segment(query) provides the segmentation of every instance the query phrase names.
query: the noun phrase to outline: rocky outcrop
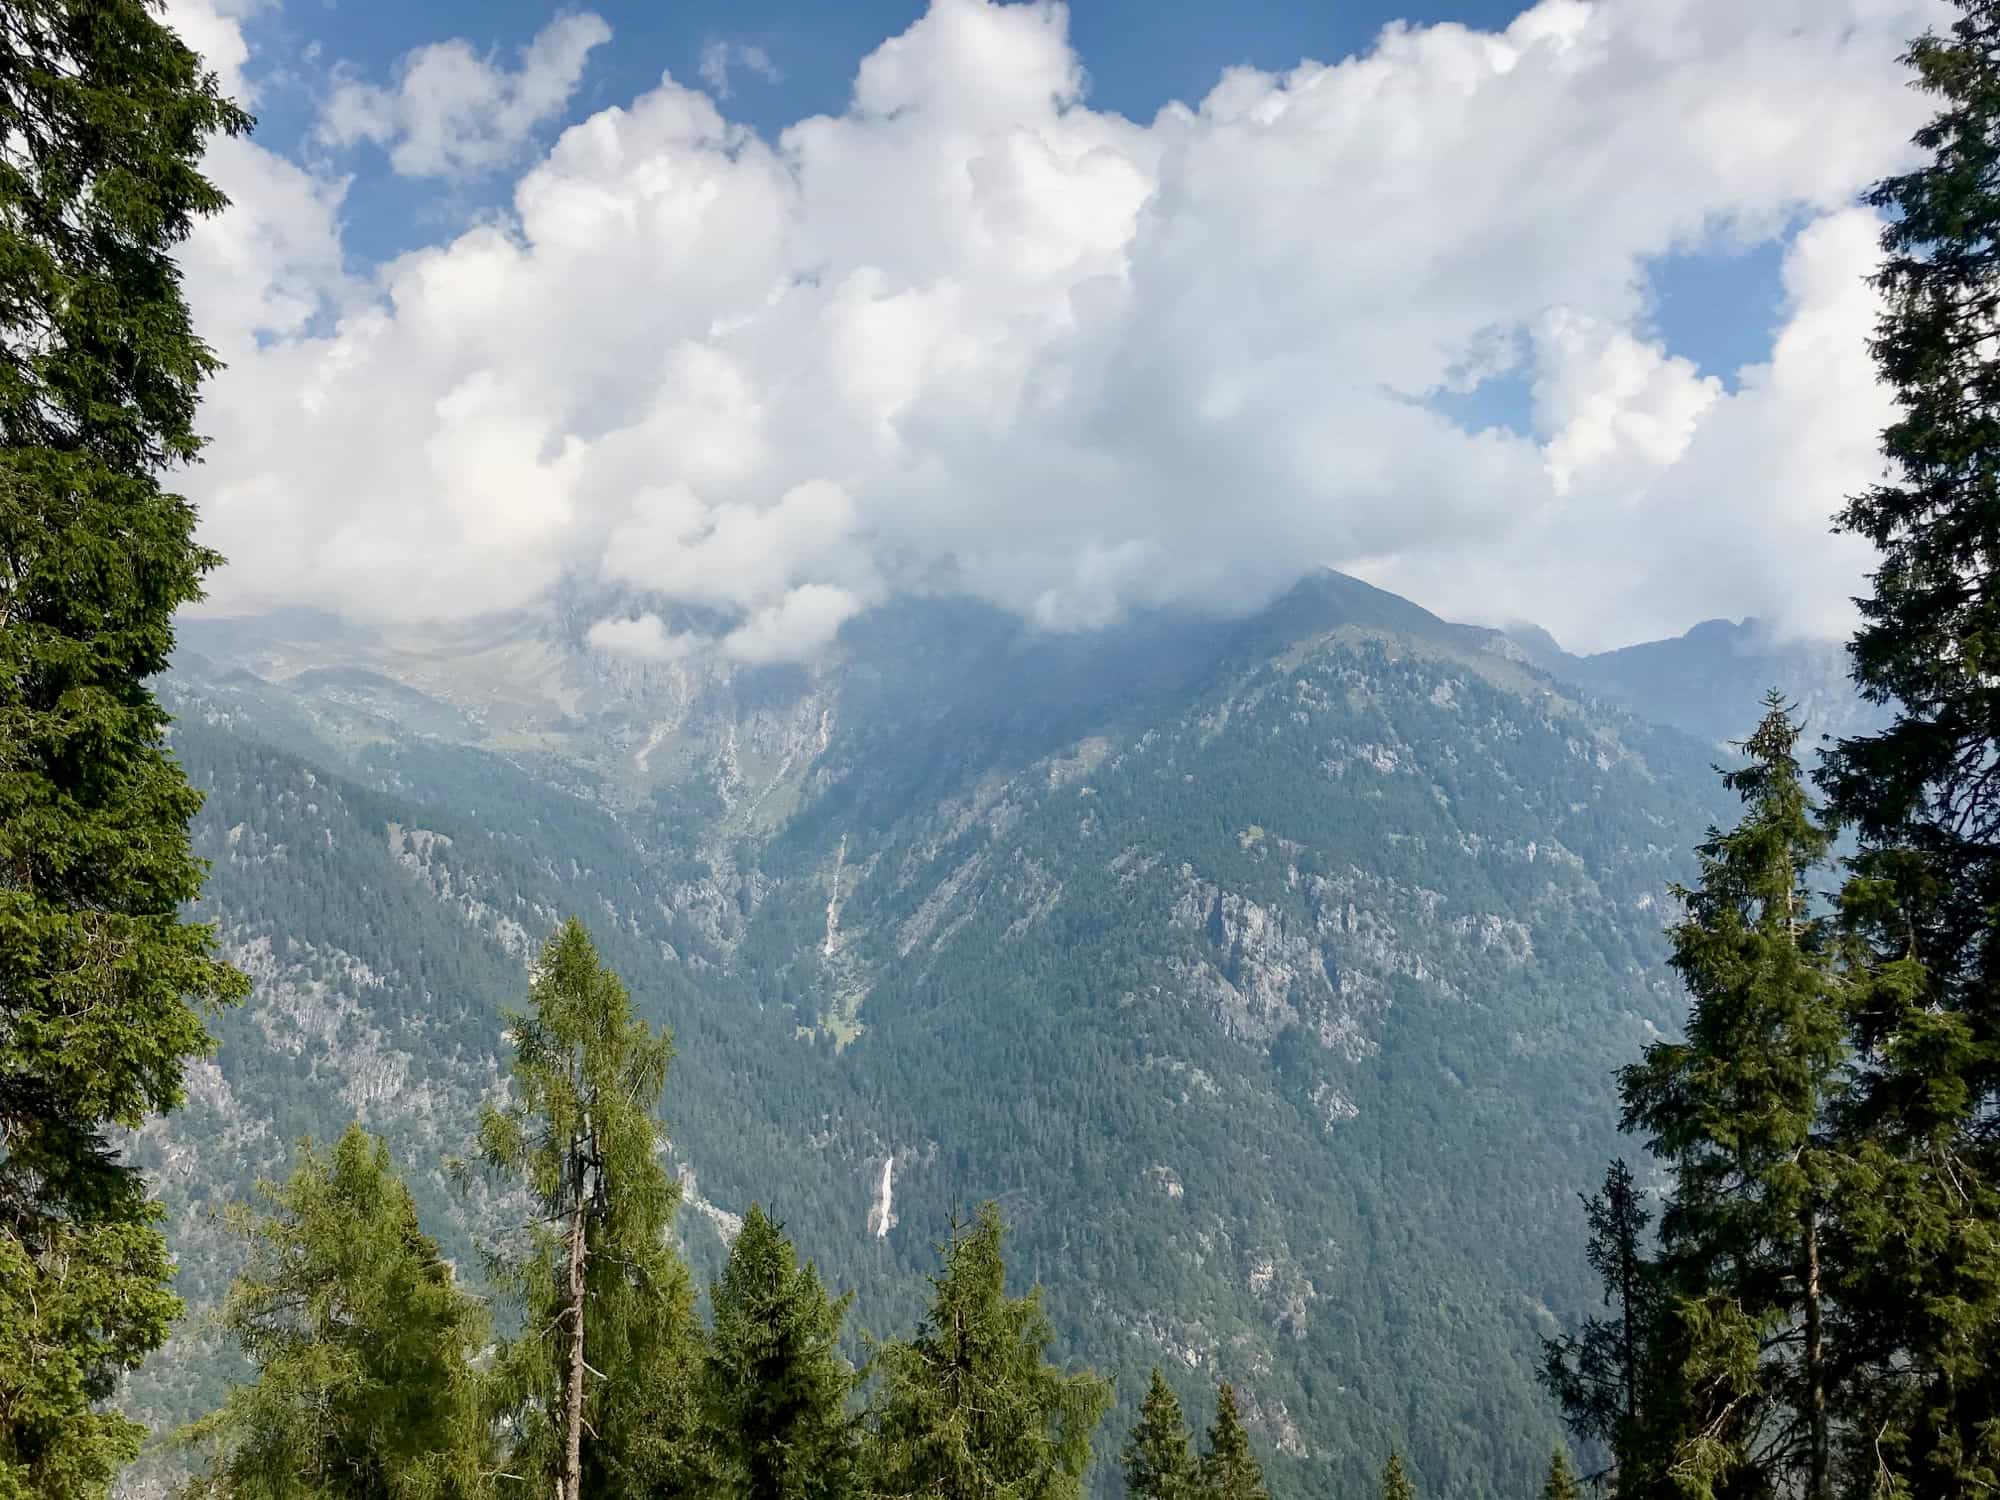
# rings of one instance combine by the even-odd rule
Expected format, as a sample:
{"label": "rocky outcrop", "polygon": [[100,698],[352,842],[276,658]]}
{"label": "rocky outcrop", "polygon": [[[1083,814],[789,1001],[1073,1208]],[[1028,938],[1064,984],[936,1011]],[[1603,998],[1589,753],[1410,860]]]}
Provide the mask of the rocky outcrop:
{"label": "rocky outcrop", "polygon": [[1247,897],[1200,878],[1189,865],[1183,863],[1170,915],[1171,924],[1204,940],[1192,953],[1168,958],[1167,968],[1187,997],[1213,1013],[1229,1036],[1266,1043],[1288,1027],[1301,1027],[1324,1047],[1358,1058],[1372,1046],[1361,1032],[1361,1018],[1344,1000],[1337,966],[1330,964],[1319,923],[1301,924]]}

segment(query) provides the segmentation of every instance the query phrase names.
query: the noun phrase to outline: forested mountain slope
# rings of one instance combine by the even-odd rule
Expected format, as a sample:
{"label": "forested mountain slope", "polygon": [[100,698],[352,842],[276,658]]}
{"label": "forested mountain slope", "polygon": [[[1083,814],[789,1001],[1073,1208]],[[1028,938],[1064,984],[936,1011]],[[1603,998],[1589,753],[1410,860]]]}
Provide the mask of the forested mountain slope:
{"label": "forested mountain slope", "polygon": [[[218,1023],[222,1053],[196,1076],[192,1104],[140,1141],[170,1203],[191,1299],[212,1298],[228,1275],[208,1207],[279,1165],[297,1134],[330,1135],[353,1116],[385,1133],[455,1254],[505,1216],[446,1178],[497,1075],[498,1011],[524,991],[523,959],[563,914],[583,917],[648,1018],[673,1025],[679,1053],[665,1096],[677,1167],[693,1175],[680,1233],[704,1270],[749,1202],[767,1203],[880,1333],[908,1321],[949,1213],[997,1196],[1017,1229],[1015,1265],[1043,1281],[1068,1349],[1119,1375],[1119,1432],[1158,1362],[1200,1412],[1216,1379],[1234,1380],[1281,1494],[1361,1492],[1394,1442],[1433,1496],[1524,1494],[1545,1465],[1557,1418],[1531,1379],[1536,1337],[1588,1302],[1574,1193],[1616,1148],[1610,1071],[1682,1012],[1661,960],[1665,895],[1721,801],[1711,745],[1594,702],[1540,671],[1505,636],[1452,625],[1356,581],[1324,574],[1245,623],[1145,620],[1100,638],[1036,639],[984,608],[942,601],[897,605],[855,622],[815,669],[608,668],[559,617],[417,651],[308,620],[193,624],[165,691],[180,756],[207,795],[197,846],[215,865],[206,901],[257,993]],[[164,1420],[221,1373],[220,1357],[189,1334],[136,1381],[129,1399]]]}

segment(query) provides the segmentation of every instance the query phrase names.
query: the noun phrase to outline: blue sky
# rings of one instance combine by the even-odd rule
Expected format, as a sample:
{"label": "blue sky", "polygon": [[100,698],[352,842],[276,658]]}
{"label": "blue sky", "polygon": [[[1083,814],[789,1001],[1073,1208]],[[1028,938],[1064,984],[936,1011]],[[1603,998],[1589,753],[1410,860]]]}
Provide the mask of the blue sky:
{"label": "blue sky", "polygon": [[[848,100],[856,67],[869,51],[922,17],[923,0],[843,0],[836,4],[777,0],[623,0],[594,7],[613,28],[614,41],[593,53],[581,87],[562,116],[537,132],[544,139],[600,107],[627,103],[667,74],[699,85],[704,55],[718,43],[757,47],[770,60],[775,79],[733,66],[723,114],[771,139],[802,117],[839,112]],[[1307,59],[1332,62],[1369,49],[1384,26],[1452,23],[1488,31],[1503,28],[1523,7],[1513,0],[1230,0],[1081,0],[1069,9],[1069,34],[1089,73],[1089,103],[1143,122],[1172,100],[1198,101],[1230,66],[1282,72]],[[294,59],[295,79],[269,87],[260,101],[260,140],[275,149],[310,158],[316,98],[331,67],[346,67],[377,81],[387,79],[405,53],[445,38],[460,38],[503,59],[521,49],[551,17],[578,8],[512,0],[432,0],[416,5],[385,0],[296,0],[290,8],[262,12],[251,22],[252,37],[276,58]],[[1783,300],[1780,272],[1787,235],[1746,244],[1723,240],[1652,263],[1651,323],[1674,348],[1733,387],[1738,369],[1766,357]],[[440,197],[434,184],[404,183],[362,154],[340,163],[355,176],[347,198],[348,249],[364,264],[415,247],[493,206],[509,184],[492,181]],[[1526,430],[1529,397],[1524,380],[1504,377],[1465,395],[1439,395],[1436,405],[1471,426],[1495,423]]]}
{"label": "blue sky", "polygon": [[[1805,635],[1843,634],[1870,558],[1826,518],[1870,474],[1886,403],[1866,354],[1878,229],[1857,194],[1905,162],[1921,111],[1895,59],[1942,0],[1366,0],[1366,4],[1173,0],[601,3],[590,10],[464,0],[168,0],[170,14],[255,95],[259,133],[211,163],[236,206],[187,248],[190,294],[230,366],[207,406],[214,442],[191,485],[208,536],[236,561],[215,585],[218,609],[301,602],[406,624],[538,606],[560,588],[603,601],[602,645],[651,662],[713,649],[746,661],[806,657],[911,578],[948,578],[1051,629],[1085,629],[1139,606],[1247,609],[1314,563],[1346,568],[1464,620],[1537,619],[1573,648],[1601,648],[1753,613]],[[675,634],[689,607],[726,623],[712,638]]]}
{"label": "blue sky", "polygon": [[[572,120],[605,105],[626,103],[668,72],[683,82],[698,82],[705,51],[717,42],[760,47],[780,76],[774,82],[736,68],[725,114],[771,138],[801,117],[839,111],[847,101],[857,64],[884,39],[903,31],[925,12],[922,0],[841,0],[837,3],[759,0],[629,0],[594,7],[614,29],[615,41],[597,53],[567,115]],[[1504,25],[1520,7],[1504,0],[1444,5],[1243,0],[1223,5],[1194,0],[1086,0],[1070,9],[1070,34],[1090,73],[1090,103],[1144,121],[1171,100],[1197,101],[1232,64],[1282,71],[1308,57],[1331,62],[1366,48],[1385,24],[1449,22],[1488,28]],[[434,0],[418,5],[382,0],[309,0],[254,16],[249,30],[273,55],[295,58],[296,86],[271,89],[260,103],[262,137],[276,150],[305,148],[314,118],[314,94],[329,64],[347,64],[379,80],[411,49],[452,36],[503,56],[518,49],[564,7],[510,0]],[[363,172],[356,197],[355,242],[385,250],[421,242],[422,230],[410,220],[411,198]]]}
{"label": "blue sky", "polygon": [[[1472,3],[1385,3],[1375,0],[1083,0],[1070,9],[1070,34],[1092,73],[1092,102],[1143,119],[1171,98],[1196,99],[1233,63],[1280,70],[1306,57],[1332,61],[1366,47],[1386,23],[1456,22],[1489,30],[1505,24],[1521,7],[1506,0]],[[836,111],[845,101],[855,67],[866,53],[919,18],[926,7],[915,0],[849,0],[828,4],[747,0],[628,0],[596,7],[620,37],[612,55],[598,58],[584,103],[620,101],[651,85],[663,68],[684,79],[696,78],[704,47],[717,38],[761,45],[784,74],[784,81],[736,100],[731,115],[770,132],[805,114]],[[381,72],[409,49],[450,35],[502,50],[522,44],[561,7],[511,0],[435,0],[421,5],[341,0],[268,15],[260,26],[298,47],[318,40],[330,54]]]}

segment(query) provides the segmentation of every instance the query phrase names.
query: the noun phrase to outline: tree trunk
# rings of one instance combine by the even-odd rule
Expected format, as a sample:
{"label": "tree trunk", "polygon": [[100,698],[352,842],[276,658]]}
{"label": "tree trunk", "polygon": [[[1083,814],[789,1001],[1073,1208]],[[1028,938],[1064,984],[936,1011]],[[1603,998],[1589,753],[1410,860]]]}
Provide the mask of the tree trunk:
{"label": "tree trunk", "polygon": [[1816,1205],[1809,1202],[1804,1210],[1805,1294],[1805,1350],[1807,1413],[1810,1425],[1810,1469],[1807,1493],[1808,1500],[1826,1500],[1829,1458],[1829,1445],[1824,1368],[1819,1241]]}
{"label": "tree trunk", "polygon": [[566,1449],[560,1500],[581,1500],[581,1450],[584,1414],[585,1344],[585,1280],[586,1258],[585,1225],[589,1199],[585,1177],[586,1167],[575,1174],[576,1194],[571,1228],[569,1262],[569,1300],[570,1344],[567,1388]]}
{"label": "tree trunk", "polygon": [[1638,1374],[1636,1286],[1637,1276],[1637,1251],[1629,1218],[1621,1229],[1620,1253],[1622,1369],[1625,1416],[1628,1424],[1636,1424],[1638,1412]]}

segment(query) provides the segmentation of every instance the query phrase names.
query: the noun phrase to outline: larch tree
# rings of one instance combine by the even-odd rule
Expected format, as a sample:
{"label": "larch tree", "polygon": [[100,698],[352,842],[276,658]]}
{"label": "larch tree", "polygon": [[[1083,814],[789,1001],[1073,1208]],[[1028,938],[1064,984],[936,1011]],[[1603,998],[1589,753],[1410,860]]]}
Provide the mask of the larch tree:
{"label": "larch tree", "polygon": [[1269,1500],[1261,1469],[1249,1443],[1248,1433],[1242,1423],[1233,1386],[1225,1381],[1218,1389],[1217,1414],[1207,1433],[1206,1444],[1198,1466],[1197,1487],[1201,1500]]}
{"label": "larch tree", "polygon": [[1089,1371],[1066,1372],[1044,1357],[1053,1334],[1036,1289],[1018,1297],[1006,1295],[1002,1222],[996,1205],[984,1204],[969,1230],[956,1225],[941,1250],[942,1272],[932,1277],[933,1299],[914,1337],[883,1344],[875,1354],[880,1382],[870,1416],[870,1492],[883,1497],[926,1497],[930,1500],[1080,1500],[1091,1458],[1091,1436],[1111,1402],[1110,1383]]}
{"label": "larch tree", "polygon": [[1553,1450],[1542,1493],[1543,1500],[1580,1500],[1581,1493],[1579,1479],[1564,1447],[1558,1446]]}
{"label": "larch tree", "polygon": [[859,1427],[848,1403],[858,1376],[837,1346],[848,1299],[829,1300],[813,1263],[799,1264],[793,1244],[759,1205],[752,1205],[734,1242],[723,1276],[712,1288],[713,1327],[703,1368],[702,1405],[729,1492],[754,1500],[839,1500],[856,1492]]}
{"label": "larch tree", "polygon": [[1192,1438],[1177,1397],[1156,1368],[1152,1371],[1148,1392],[1142,1402],[1139,1417],[1129,1436],[1123,1459],[1126,1494],[1134,1500],[1193,1500],[1197,1493],[1197,1464],[1192,1447]]}
{"label": "larch tree", "polygon": [[1922,1498],[2000,1487],[2000,391],[2000,2],[1960,0],[1950,29],[1918,38],[1904,59],[1939,109],[1915,139],[1921,164],[1876,186],[1867,200],[1884,215],[1874,358],[1898,408],[1883,436],[1884,478],[1848,501],[1839,524],[1880,551],[1851,654],[1863,693],[1894,713],[1884,731],[1843,741],[1827,758],[1822,785],[1861,841],[1842,900],[1849,929],[1864,946],[1868,980],[1855,1013],[1862,1075],[1844,1122],[1859,1172],[1852,1222],[1856,1279],[1841,1290],[1854,1322],[1855,1397],[1843,1428],[1849,1482],[1866,1490]]}
{"label": "larch tree", "polygon": [[207,142],[250,124],[145,0],[7,0],[0,8],[0,1496],[60,1500],[101,1494],[143,1436],[138,1425],[100,1406],[121,1375],[162,1343],[178,1310],[156,1206],[118,1152],[115,1134],[180,1102],[184,1061],[210,1050],[201,1008],[241,997],[246,983],[217,957],[211,928],[184,920],[204,878],[187,833],[200,799],[166,749],[166,716],[147,685],[168,663],[175,609],[198,598],[219,557],[194,541],[195,513],[166,483],[201,447],[193,427],[198,389],[216,362],[192,329],[173,253],[198,219],[225,205],[198,165]]}
{"label": "larch tree", "polygon": [[327,1153],[306,1143],[288,1182],[262,1186],[267,1212],[234,1211],[230,1220],[250,1241],[250,1260],[228,1292],[219,1320],[255,1370],[253,1379],[231,1390],[223,1406],[182,1433],[182,1441],[205,1455],[205,1471],[183,1491],[190,1500],[310,1500],[343,1495],[379,1496],[386,1500],[465,1500],[490,1489],[489,1441],[473,1362],[487,1341],[483,1306],[457,1284],[434,1239],[422,1232],[411,1196],[391,1165],[387,1147],[356,1125]]}
{"label": "larch tree", "polygon": [[513,1101],[507,1109],[488,1108],[481,1125],[481,1152],[494,1168],[521,1176],[538,1213],[527,1229],[527,1254],[496,1266],[522,1304],[522,1332],[502,1351],[495,1384],[514,1447],[508,1470],[522,1495],[615,1500],[694,1489],[709,1460],[701,1434],[698,1386],[702,1348],[691,1277],[667,1239],[679,1189],[660,1163],[666,1139],[656,1111],[672,1053],[670,1038],[634,1016],[624,984],[601,962],[583,925],[571,919],[542,948],[526,1011],[506,1016],[513,1047]]}
{"label": "larch tree", "polygon": [[1381,1500],[1416,1500],[1417,1492],[1403,1465],[1399,1452],[1392,1449],[1383,1469],[1381,1479]]}
{"label": "larch tree", "polygon": [[[1642,1133],[1670,1179],[1660,1222],[1661,1326],[1674,1400],[1645,1413],[1650,1453],[1684,1494],[1706,1500],[1755,1487],[1826,1500],[1831,1474],[1828,1229],[1844,1157],[1829,1128],[1847,1076],[1845,989],[1833,924],[1815,909],[1812,878],[1824,868],[1833,837],[1811,803],[1795,753],[1799,730],[1776,692],[1743,748],[1746,763],[1723,778],[1747,805],[1743,819],[1701,845],[1698,884],[1677,891],[1685,914],[1669,931],[1673,964],[1691,998],[1684,1040],[1656,1040],[1621,1076],[1625,1128]],[[1620,1454],[1624,1479],[1633,1480],[1630,1452]]]}

